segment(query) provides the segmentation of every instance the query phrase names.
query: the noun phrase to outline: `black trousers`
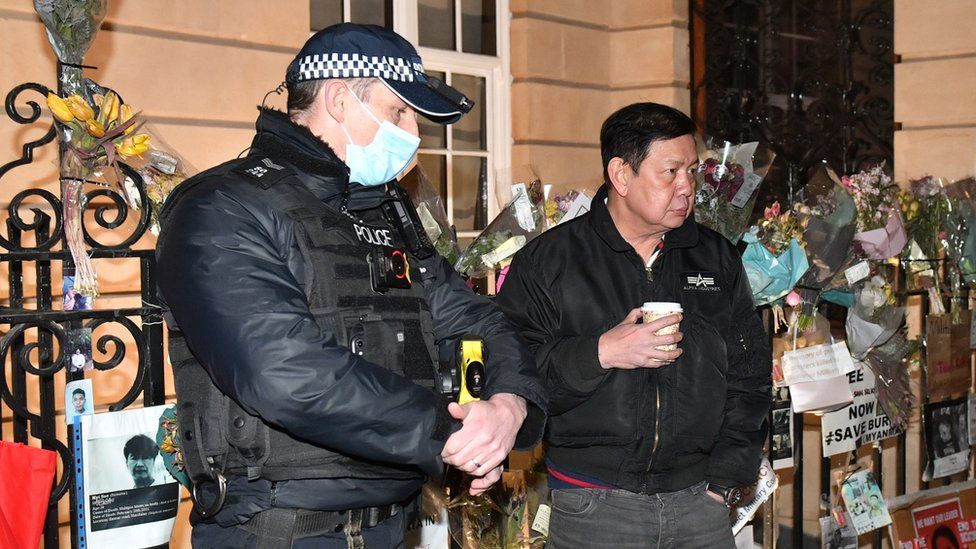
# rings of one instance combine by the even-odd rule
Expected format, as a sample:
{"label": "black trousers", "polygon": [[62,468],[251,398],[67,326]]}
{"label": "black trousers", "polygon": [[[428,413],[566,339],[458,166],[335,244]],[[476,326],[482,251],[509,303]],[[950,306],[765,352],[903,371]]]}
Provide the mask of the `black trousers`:
{"label": "black trousers", "polygon": [[[254,546],[253,535],[239,527],[224,528],[216,524],[200,522],[193,527],[191,540],[193,548],[208,549],[238,549]],[[361,530],[366,549],[404,549],[405,513],[401,512],[371,528]],[[345,549],[347,545],[345,533],[337,533],[295,540],[291,549]]]}

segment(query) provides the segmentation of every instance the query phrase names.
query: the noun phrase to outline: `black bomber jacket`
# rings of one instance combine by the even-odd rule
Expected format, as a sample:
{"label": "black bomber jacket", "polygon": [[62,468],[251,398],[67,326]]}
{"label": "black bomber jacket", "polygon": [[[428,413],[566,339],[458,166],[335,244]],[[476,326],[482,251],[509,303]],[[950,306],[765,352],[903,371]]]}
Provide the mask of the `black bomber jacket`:
{"label": "black bomber jacket", "polygon": [[[725,487],[752,484],[757,476],[771,398],[771,353],[767,334],[756,311],[738,251],[719,234],[696,223],[693,216],[665,235],[663,251],[649,272],[639,254],[620,236],[606,207],[605,187],[593,199],[591,212],[538,236],[515,256],[497,302],[527,340],[550,396],[550,419],[546,433],[549,461],[560,469],[590,477],[633,492],[649,493],[675,491],[705,480]],[[683,354],[675,363],[656,369],[602,369],[598,357],[598,338],[645,301],[674,301],[683,304]]]}

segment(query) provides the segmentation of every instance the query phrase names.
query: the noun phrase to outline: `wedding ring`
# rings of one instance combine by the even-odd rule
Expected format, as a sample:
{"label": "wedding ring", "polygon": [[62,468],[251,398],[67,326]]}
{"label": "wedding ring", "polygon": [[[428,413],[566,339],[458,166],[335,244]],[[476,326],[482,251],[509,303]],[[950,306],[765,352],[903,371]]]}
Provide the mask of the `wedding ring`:
{"label": "wedding ring", "polygon": [[471,461],[476,467],[477,468],[481,468],[482,466],[483,465],[474,459],[471,460]]}

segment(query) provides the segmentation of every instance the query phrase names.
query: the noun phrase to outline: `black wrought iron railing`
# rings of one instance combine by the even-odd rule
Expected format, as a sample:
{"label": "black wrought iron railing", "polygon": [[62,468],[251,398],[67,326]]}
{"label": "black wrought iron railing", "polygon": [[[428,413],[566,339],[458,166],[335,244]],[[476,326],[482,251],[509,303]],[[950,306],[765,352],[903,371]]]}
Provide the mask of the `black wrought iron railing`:
{"label": "black wrought iron railing", "polygon": [[[165,403],[162,313],[155,294],[155,261],[153,249],[133,249],[150,227],[149,208],[139,208],[137,220],[125,199],[112,187],[95,185],[86,195],[89,213],[81,216],[85,242],[94,261],[110,259],[138,262],[138,286],[130,297],[139,299],[141,305],[116,309],[62,310],[56,273],[72,273],[73,263],[64,236],[63,198],[37,185],[28,184],[9,201],[0,229],[0,267],[7,270],[8,294],[0,305],[0,369],[0,422],[11,425],[13,441],[27,443],[35,441],[43,448],[56,451],[62,466],[53,486],[44,527],[44,548],[60,548],[59,525],[69,520],[73,547],[77,547],[78,513],[59,514],[58,502],[68,494],[72,509],[76,508],[72,455],[74,451],[72,426],[68,424],[66,437],[58,437],[59,402],[63,402],[63,395],[57,393],[59,376],[66,382],[88,377],[97,378],[109,370],[135,367],[130,388],[107,408],[112,411],[139,404],[147,406]],[[33,163],[35,149],[57,143],[55,128],[40,106],[51,89],[41,84],[27,83],[15,87],[5,96],[5,113],[14,123],[28,126],[52,124],[40,138],[22,145],[22,156],[0,166],[0,185],[9,185],[17,170]],[[79,329],[92,330],[93,370],[89,373],[67,369],[65,360],[68,332]],[[123,174],[133,181],[143,204],[148,204],[139,173],[123,165]],[[105,244],[95,239],[96,228],[99,235],[112,234],[116,244]],[[106,333],[110,324],[116,333],[121,329],[122,336]],[[127,354],[136,353],[134,362]]]}

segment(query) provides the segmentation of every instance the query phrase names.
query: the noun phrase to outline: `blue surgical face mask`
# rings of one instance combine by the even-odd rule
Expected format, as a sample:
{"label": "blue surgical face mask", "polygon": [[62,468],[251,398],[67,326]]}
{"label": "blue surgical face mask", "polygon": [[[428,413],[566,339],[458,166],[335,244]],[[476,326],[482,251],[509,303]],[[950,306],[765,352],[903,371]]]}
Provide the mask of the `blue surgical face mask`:
{"label": "blue surgical face mask", "polygon": [[420,139],[386,120],[380,121],[366,104],[361,101],[355,93],[349,90],[352,95],[369,115],[379,125],[379,129],[372,142],[365,146],[355,145],[344,124],[340,124],[348,140],[345,151],[346,155],[345,161],[350,169],[350,181],[366,186],[382,185],[394,179],[410,162],[419,148]]}

